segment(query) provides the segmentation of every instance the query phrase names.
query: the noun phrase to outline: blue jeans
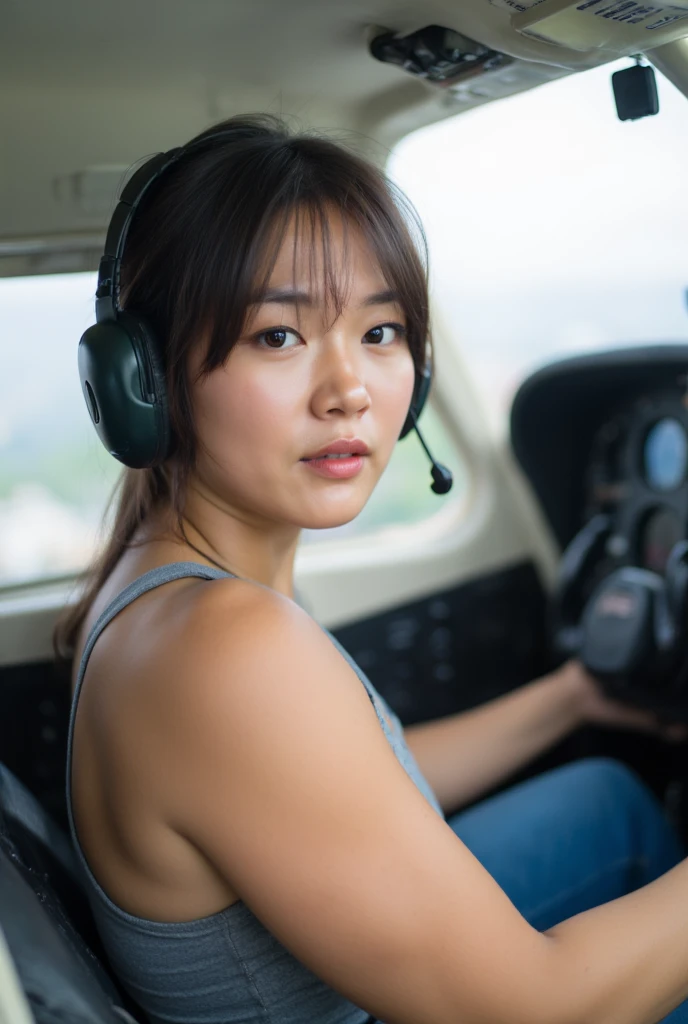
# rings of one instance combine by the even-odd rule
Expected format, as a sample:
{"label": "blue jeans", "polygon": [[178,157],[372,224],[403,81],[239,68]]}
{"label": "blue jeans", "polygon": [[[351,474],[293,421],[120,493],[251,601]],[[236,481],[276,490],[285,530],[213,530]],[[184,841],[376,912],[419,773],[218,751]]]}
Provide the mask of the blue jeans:
{"label": "blue jeans", "polygon": [[[574,915],[630,892],[663,874],[685,856],[683,846],[664,815],[660,803],[632,771],[619,762],[605,758],[591,758],[563,766],[526,781],[447,819],[449,825],[499,884],[525,918],[538,930],[545,930]],[[664,1018],[665,1024],[688,1024],[688,1000]]]}

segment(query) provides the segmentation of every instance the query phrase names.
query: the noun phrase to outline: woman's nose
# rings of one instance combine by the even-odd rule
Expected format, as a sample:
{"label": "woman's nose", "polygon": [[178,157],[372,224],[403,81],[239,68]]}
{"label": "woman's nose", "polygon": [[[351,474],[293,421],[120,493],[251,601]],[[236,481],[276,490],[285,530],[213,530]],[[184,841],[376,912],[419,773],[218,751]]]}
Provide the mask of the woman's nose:
{"label": "woman's nose", "polygon": [[368,407],[370,399],[363,377],[363,368],[353,354],[342,346],[334,346],[335,351],[331,351],[324,357],[317,371],[317,381],[313,401],[320,415],[326,414],[333,410],[338,410],[350,415],[358,413]]}

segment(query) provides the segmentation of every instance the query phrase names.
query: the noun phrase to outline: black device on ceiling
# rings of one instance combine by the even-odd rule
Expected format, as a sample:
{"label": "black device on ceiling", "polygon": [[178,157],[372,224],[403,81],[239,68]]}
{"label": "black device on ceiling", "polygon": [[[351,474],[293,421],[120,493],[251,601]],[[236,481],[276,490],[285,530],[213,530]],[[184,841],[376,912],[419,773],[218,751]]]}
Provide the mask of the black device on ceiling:
{"label": "black device on ceiling", "polygon": [[493,70],[513,63],[513,58],[468,38],[453,30],[439,25],[429,25],[407,35],[399,36],[390,30],[377,36],[370,42],[370,51],[373,57],[384,63],[395,64],[415,77],[423,79],[441,88],[446,88],[468,77]]}
{"label": "black device on ceiling", "polygon": [[659,101],[655,73],[651,66],[641,64],[639,57],[637,63],[631,67],[619,70],[612,74],[611,79],[618,118],[623,121],[628,120],[634,120],[658,114],[659,108]]}

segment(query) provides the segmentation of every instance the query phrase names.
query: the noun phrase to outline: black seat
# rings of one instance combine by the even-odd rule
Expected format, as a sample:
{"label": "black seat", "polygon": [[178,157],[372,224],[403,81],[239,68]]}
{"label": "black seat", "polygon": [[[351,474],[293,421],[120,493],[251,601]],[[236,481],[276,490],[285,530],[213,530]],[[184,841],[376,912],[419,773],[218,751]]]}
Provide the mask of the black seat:
{"label": "black seat", "polygon": [[70,842],[37,801],[6,767],[0,763],[0,924],[37,1024],[120,1024],[141,1019],[132,1003],[119,989],[109,970],[80,881],[76,862]]}

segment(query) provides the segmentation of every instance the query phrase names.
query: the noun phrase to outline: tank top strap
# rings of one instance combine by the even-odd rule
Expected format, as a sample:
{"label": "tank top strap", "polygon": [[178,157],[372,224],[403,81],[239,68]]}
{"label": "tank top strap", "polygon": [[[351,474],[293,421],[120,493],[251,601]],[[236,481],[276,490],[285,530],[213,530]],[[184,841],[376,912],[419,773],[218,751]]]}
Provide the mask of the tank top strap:
{"label": "tank top strap", "polygon": [[68,819],[72,836],[76,839],[76,834],[72,810],[71,791],[71,770],[74,726],[79,697],[88,663],[95,644],[104,629],[120,612],[140,596],[166,583],[183,578],[194,577],[210,580],[228,577],[238,578],[231,572],[193,562],[177,562],[154,568],[136,579],[119,593],[101,614],[94,624],[88,636],[82,655],[71,705],[68,729],[66,767],[66,796]]}

